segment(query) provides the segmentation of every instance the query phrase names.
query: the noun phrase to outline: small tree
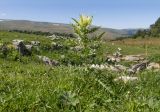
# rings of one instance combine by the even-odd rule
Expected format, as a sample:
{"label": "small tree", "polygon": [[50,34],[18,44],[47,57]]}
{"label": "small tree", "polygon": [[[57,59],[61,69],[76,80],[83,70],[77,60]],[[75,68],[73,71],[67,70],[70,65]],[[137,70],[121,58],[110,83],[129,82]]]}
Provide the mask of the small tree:
{"label": "small tree", "polygon": [[92,62],[97,59],[97,57],[96,59],[97,55],[101,52],[99,50],[101,45],[103,45],[100,42],[101,38],[104,34],[104,32],[100,34],[96,34],[95,32],[100,29],[98,28],[100,27],[93,27],[92,25],[92,21],[93,17],[82,15],[81,14],[79,19],[75,19],[73,18],[74,23],[72,25],[74,29],[74,31],[77,36],[79,41],[79,45],[84,48],[83,49],[83,50],[81,54],[81,55],[83,58],[84,59],[91,60],[91,62]]}

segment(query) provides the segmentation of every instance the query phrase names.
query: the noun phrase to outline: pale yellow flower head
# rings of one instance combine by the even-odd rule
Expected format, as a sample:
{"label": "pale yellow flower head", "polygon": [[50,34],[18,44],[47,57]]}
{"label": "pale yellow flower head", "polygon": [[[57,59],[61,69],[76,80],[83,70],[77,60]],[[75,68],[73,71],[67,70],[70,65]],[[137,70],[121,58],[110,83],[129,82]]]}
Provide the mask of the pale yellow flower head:
{"label": "pale yellow flower head", "polygon": [[79,25],[82,27],[87,27],[91,25],[92,21],[92,17],[84,15],[80,15]]}

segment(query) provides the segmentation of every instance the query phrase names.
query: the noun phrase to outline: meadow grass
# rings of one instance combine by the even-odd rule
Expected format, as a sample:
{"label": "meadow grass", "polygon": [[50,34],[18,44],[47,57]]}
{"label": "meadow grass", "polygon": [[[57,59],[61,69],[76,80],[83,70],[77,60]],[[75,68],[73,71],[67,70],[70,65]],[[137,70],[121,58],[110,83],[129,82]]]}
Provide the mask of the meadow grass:
{"label": "meadow grass", "polygon": [[[113,79],[118,76],[125,75],[127,74],[123,73],[118,73],[105,70],[99,70],[89,69],[85,64],[84,66],[68,65],[61,64],[60,66],[55,67],[51,67],[44,64],[36,60],[34,56],[30,57],[23,57],[21,61],[15,61],[11,59],[0,58],[0,111],[3,112],[160,112],[160,71],[144,71],[137,74],[139,81],[125,83],[121,82],[115,82]],[[104,51],[110,54],[116,50],[119,47],[123,48],[122,53],[125,54],[141,54],[145,53],[145,49],[142,44],[136,45],[132,45],[122,44],[116,41],[114,45],[110,42],[106,42],[108,43],[104,43]],[[33,35],[7,32],[0,32],[0,37],[1,41],[6,42],[10,42],[14,39],[22,39],[26,41],[37,40],[41,41],[41,46],[50,44],[52,41],[45,38],[47,37]],[[154,45],[148,48],[148,58],[154,60],[155,62],[159,62],[159,45]],[[59,59],[60,55],[71,52],[64,51],[65,53],[58,51],[49,51],[48,53],[44,50],[40,51],[40,55],[45,55],[54,59]]]}

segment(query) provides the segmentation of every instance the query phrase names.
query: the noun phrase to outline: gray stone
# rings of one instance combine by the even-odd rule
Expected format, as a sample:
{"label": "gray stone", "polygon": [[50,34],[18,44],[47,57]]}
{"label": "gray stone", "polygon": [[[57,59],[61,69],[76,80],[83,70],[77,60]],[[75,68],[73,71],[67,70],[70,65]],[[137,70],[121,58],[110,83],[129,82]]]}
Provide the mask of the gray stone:
{"label": "gray stone", "polygon": [[134,74],[142,70],[146,69],[149,63],[149,61],[144,61],[142,62],[132,66],[129,70],[128,69],[129,74]]}
{"label": "gray stone", "polygon": [[33,47],[33,45],[25,45],[28,50],[31,51]]}
{"label": "gray stone", "polygon": [[54,42],[52,42],[51,45],[52,50],[59,50],[63,48],[63,46]]}
{"label": "gray stone", "polygon": [[21,42],[23,41],[19,42],[18,47],[19,53],[23,56],[31,55],[31,51],[28,50],[23,42]]}
{"label": "gray stone", "polygon": [[114,72],[120,72],[120,69],[119,69],[114,66],[110,65],[109,67],[109,71],[110,70]]}
{"label": "gray stone", "polygon": [[156,69],[160,69],[160,64],[159,63],[151,62],[153,63],[149,63],[149,65],[147,67],[148,70]]}
{"label": "gray stone", "polygon": [[115,67],[121,71],[126,71],[127,69],[127,67],[122,65],[115,65]]}
{"label": "gray stone", "polygon": [[124,57],[122,57],[122,60],[128,61],[135,62],[142,60],[144,60],[144,58],[140,55],[128,55]]}
{"label": "gray stone", "polygon": [[16,40],[12,40],[12,44],[14,45],[15,49],[19,49],[18,48],[19,43],[24,41],[25,40],[14,39]]}
{"label": "gray stone", "polygon": [[39,46],[40,44],[40,42],[38,41],[31,41],[31,45],[35,46]]}
{"label": "gray stone", "polygon": [[59,62],[55,60],[51,60],[51,59],[45,56],[38,56],[39,59],[43,61],[46,65],[54,66],[58,66],[59,64]]}

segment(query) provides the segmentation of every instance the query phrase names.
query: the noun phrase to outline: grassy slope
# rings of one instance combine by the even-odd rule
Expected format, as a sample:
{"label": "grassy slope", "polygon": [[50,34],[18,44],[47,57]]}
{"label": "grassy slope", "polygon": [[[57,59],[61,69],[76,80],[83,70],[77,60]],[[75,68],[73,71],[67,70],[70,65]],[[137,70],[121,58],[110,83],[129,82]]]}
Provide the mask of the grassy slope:
{"label": "grassy slope", "polygon": [[[0,30],[16,30],[14,29],[23,30],[27,30],[47,32],[52,32],[50,33],[56,32],[65,33],[63,32],[68,33],[73,33],[73,31],[71,25],[67,24],[63,24],[62,22],[62,24],[58,23],[58,24],[46,22],[37,22],[33,21],[19,20],[3,20],[5,21],[0,21]],[[120,37],[127,36],[135,34],[135,32],[138,30],[127,29],[129,30],[119,30],[108,28],[101,28],[102,32],[106,32],[105,37],[104,35],[104,39],[113,39],[117,37]]]}
{"label": "grassy slope", "polygon": [[158,62],[160,62],[160,39],[156,38],[152,38],[148,39],[127,39],[120,41],[114,41],[107,43],[109,46],[109,52],[111,52],[118,48],[119,47],[121,47],[123,51],[122,50],[122,54],[140,54],[147,55],[146,57],[153,61]]}
{"label": "grassy slope", "polygon": [[[125,84],[120,82],[116,83],[112,80],[118,75],[123,75],[123,74],[106,71],[87,70],[85,67],[67,66],[62,65],[62,66],[51,68],[33,60],[28,62],[9,61],[5,59],[0,59],[0,111],[5,112],[25,111],[36,112],[47,111],[56,112],[60,111],[61,112],[81,111],[90,112],[139,112],[156,112],[160,111],[160,72],[149,71],[145,71],[137,75],[141,79],[137,82]],[[142,45],[130,45],[119,42],[115,42],[115,46],[107,42],[106,49],[108,52],[112,52],[120,46],[123,50],[123,54],[134,54],[145,53],[145,47]],[[1,41],[9,42],[14,39],[23,39],[27,41],[34,40],[40,40],[42,44],[51,42],[44,37],[32,35],[22,34],[16,33],[0,32],[0,37]],[[149,57],[154,57],[155,62],[159,60],[159,46],[155,45],[148,48],[149,53]],[[55,58],[55,54],[51,52],[46,54],[50,57]]]}

